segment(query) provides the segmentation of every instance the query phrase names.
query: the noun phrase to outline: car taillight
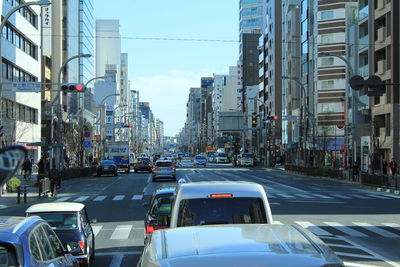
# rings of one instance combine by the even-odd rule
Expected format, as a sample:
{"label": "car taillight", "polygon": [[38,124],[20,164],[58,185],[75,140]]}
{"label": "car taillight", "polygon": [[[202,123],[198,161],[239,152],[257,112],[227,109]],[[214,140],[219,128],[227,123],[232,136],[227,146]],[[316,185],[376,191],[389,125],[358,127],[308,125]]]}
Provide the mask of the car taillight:
{"label": "car taillight", "polygon": [[135,163],[134,166],[139,166],[139,164]]}
{"label": "car taillight", "polygon": [[146,234],[149,234],[156,230],[161,229],[165,229],[170,227],[166,226],[152,226],[150,225],[146,227]]}
{"label": "car taillight", "polygon": [[78,242],[80,249],[81,247],[82,253],[83,254],[85,250],[85,241],[79,241],[79,244]]}
{"label": "car taillight", "polygon": [[154,167],[152,168],[153,172],[154,170],[158,170],[160,168],[156,167]]}
{"label": "car taillight", "polygon": [[177,168],[175,167],[170,167],[170,169],[175,170]]}
{"label": "car taillight", "polygon": [[149,163],[145,165],[150,166],[152,165]]}
{"label": "car taillight", "polygon": [[220,194],[211,194],[211,198],[216,198],[229,197],[233,197],[233,194],[227,193],[224,193]]}

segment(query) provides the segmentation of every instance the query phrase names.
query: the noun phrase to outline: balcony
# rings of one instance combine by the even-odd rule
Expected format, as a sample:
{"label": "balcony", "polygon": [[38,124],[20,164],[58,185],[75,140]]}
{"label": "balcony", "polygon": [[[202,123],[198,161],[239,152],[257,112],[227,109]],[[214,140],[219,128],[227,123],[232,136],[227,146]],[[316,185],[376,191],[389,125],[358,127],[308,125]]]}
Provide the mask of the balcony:
{"label": "balcony", "polygon": [[380,42],[384,41],[386,37],[385,34],[385,27],[382,27],[378,29],[377,32],[377,41]]}
{"label": "balcony", "polygon": [[369,75],[369,65],[365,65],[360,67],[359,68],[359,75],[363,77],[368,77]]}
{"label": "balcony", "polygon": [[379,1],[377,1],[377,9],[380,10],[384,8],[385,8],[386,3],[385,2],[387,1],[381,0]]}
{"label": "balcony", "polygon": [[385,68],[386,62],[385,60],[381,60],[377,62],[377,72],[379,75],[383,75],[385,73],[386,69]]}
{"label": "balcony", "polygon": [[366,35],[364,36],[359,39],[359,50],[361,50],[367,47],[368,47],[369,43],[369,35]]}
{"label": "balcony", "polygon": [[365,18],[369,16],[369,7],[368,5],[364,7],[359,10],[359,21],[361,21]]}

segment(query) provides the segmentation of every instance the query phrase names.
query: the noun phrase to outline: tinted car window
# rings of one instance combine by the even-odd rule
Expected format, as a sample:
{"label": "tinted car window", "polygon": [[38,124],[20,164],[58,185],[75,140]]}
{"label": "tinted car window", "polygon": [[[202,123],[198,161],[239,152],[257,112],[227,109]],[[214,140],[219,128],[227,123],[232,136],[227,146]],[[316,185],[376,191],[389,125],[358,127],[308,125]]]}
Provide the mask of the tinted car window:
{"label": "tinted car window", "polygon": [[57,254],[55,248],[53,248],[53,247],[47,236],[47,234],[44,229],[40,226],[35,229],[35,234],[38,242],[41,248],[42,256],[43,260],[45,261],[52,260],[56,258],[57,258]]}
{"label": "tinted car window", "polygon": [[150,159],[146,158],[139,158],[137,162],[140,163],[146,163],[144,164],[150,163]]}
{"label": "tinted car window", "polygon": [[151,213],[155,215],[170,214],[171,212],[171,205],[174,198],[172,194],[170,195],[164,194],[166,195],[160,195],[156,197],[153,203]]}
{"label": "tinted car window", "polygon": [[37,241],[36,235],[32,232],[29,237],[29,249],[31,254],[34,258],[34,259],[38,261],[42,261],[41,253],[40,252],[40,248]]}
{"label": "tinted car window", "polygon": [[203,156],[197,156],[194,158],[199,159],[205,159],[205,157]]}
{"label": "tinted car window", "polygon": [[252,154],[243,154],[242,157],[245,158],[252,158],[255,156]]}
{"label": "tinted car window", "polygon": [[172,162],[156,162],[156,166],[159,167],[168,167],[173,166]]}
{"label": "tinted car window", "polygon": [[8,247],[0,245],[0,267],[6,267],[13,266],[17,266],[16,254],[14,249],[12,247]]}
{"label": "tinted car window", "polygon": [[42,213],[38,214],[35,215],[38,215],[43,219],[54,229],[60,230],[65,229],[75,229],[78,227],[77,220],[77,215],[74,213],[63,213],[65,214],[59,213]]}
{"label": "tinted car window", "polygon": [[259,198],[209,198],[205,199],[189,199],[180,201],[178,220],[178,226],[206,225],[209,224],[235,224],[258,223],[267,223],[265,208],[261,199]]}
{"label": "tinted car window", "polygon": [[114,161],[110,160],[102,160],[101,162],[100,160],[100,165],[114,165],[115,164]]}
{"label": "tinted car window", "polygon": [[226,154],[224,153],[218,153],[218,156],[221,157],[226,157]]}
{"label": "tinted car window", "polygon": [[42,226],[46,234],[51,245],[57,256],[58,258],[63,251],[64,250],[62,245],[57,236],[51,228],[48,225],[44,225]]}

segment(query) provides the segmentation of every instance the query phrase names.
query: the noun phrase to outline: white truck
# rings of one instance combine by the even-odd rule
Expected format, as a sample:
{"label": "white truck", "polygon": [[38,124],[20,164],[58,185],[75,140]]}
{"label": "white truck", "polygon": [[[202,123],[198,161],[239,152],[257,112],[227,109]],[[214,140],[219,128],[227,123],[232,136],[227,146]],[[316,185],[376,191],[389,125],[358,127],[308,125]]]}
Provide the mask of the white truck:
{"label": "white truck", "polygon": [[130,171],[130,155],[129,142],[125,141],[118,141],[114,142],[108,142],[107,145],[107,159],[113,160],[117,166],[119,170],[125,171],[127,173],[131,172]]}

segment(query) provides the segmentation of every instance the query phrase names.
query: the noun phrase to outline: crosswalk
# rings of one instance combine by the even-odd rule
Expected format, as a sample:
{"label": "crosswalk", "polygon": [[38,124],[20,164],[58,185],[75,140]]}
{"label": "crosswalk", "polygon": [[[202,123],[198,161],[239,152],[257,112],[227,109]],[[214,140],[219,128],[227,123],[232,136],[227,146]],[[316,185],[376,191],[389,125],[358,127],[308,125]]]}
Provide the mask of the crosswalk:
{"label": "crosswalk", "polygon": [[140,195],[116,195],[108,196],[110,195],[86,196],[78,196],[80,197],[72,196],[67,196],[61,197],[55,200],[55,202],[63,202],[67,201],[72,202],[83,202],[92,201],[96,202],[107,201],[115,201],[130,200],[134,200],[136,201],[144,199],[142,194]]}

